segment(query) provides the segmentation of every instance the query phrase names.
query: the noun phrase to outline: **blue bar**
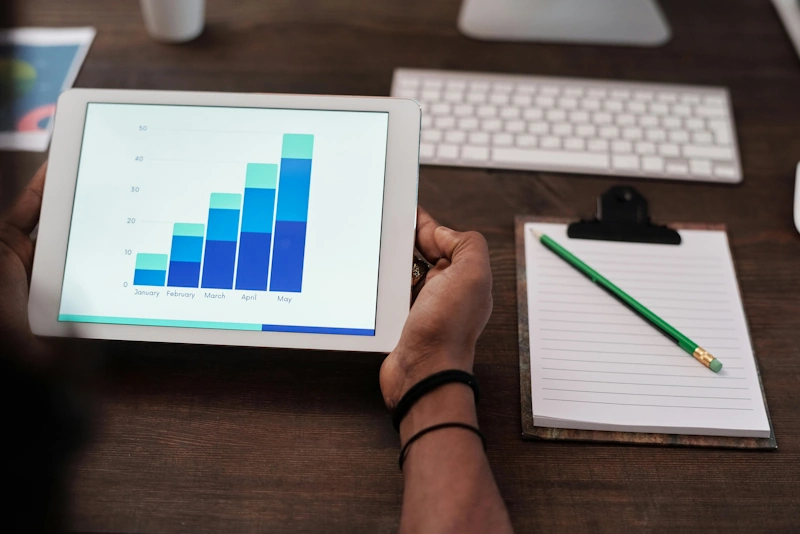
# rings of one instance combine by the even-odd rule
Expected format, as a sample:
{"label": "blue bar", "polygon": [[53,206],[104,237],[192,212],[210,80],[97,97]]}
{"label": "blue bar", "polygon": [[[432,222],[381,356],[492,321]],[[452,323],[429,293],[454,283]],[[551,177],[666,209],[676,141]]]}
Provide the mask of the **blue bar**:
{"label": "blue bar", "polygon": [[236,280],[236,289],[266,291],[268,277],[275,206],[275,189],[263,188],[245,188],[244,203],[242,215],[242,225],[240,237],[239,252]]}
{"label": "blue bar", "polygon": [[241,203],[241,195],[218,193],[212,193],[210,203],[203,263],[201,288],[232,289],[233,283],[239,225],[239,219]]}
{"label": "blue bar", "polygon": [[266,291],[269,265],[272,234],[268,233],[242,232],[240,237],[239,252],[236,281],[236,290],[251,290]]}
{"label": "blue bar", "polygon": [[288,221],[306,222],[307,220],[310,186],[312,159],[298,159],[282,158],[281,162],[277,214],[277,220]]}
{"label": "blue bar", "polygon": [[176,287],[197,288],[199,284],[201,262],[195,262],[170,261],[169,276],[167,285],[171,287]]}
{"label": "blue bar", "polygon": [[203,269],[202,284],[202,288],[228,289],[232,289],[237,241],[218,241],[206,240],[205,257]]}
{"label": "blue bar", "polygon": [[281,160],[275,228],[274,248],[270,281],[270,291],[287,292],[301,292],[303,273],[312,159],[282,158]]}
{"label": "blue bar", "polygon": [[201,258],[202,260],[203,238],[198,236],[191,236],[173,235],[170,259],[168,280],[167,285],[171,287],[192,287],[197,288],[199,285]]}
{"label": "blue bar", "polygon": [[162,270],[157,270],[135,269],[133,284],[143,286],[164,286],[166,277],[166,271]]}
{"label": "blue bar", "polygon": [[275,237],[270,286],[270,291],[285,292],[301,292],[304,260],[306,229],[306,222],[290,222],[277,220],[275,226]]}
{"label": "blue bar", "polygon": [[276,332],[307,333],[320,334],[348,335],[363,336],[375,336],[375,330],[371,329],[334,328],[322,327],[287,326],[283,325],[268,325],[264,324],[261,331]]}

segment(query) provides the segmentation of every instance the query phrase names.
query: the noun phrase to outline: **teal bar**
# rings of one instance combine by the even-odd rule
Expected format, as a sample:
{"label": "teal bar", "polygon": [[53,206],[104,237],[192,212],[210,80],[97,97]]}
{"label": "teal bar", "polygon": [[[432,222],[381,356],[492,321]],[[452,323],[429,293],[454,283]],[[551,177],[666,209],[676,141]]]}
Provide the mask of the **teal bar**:
{"label": "teal bar", "polygon": [[173,234],[175,236],[198,237],[204,237],[205,225],[201,224],[191,223],[174,223]]}
{"label": "teal bar", "polygon": [[210,197],[210,209],[219,209],[238,210],[241,208],[242,194],[218,193],[212,193]]}
{"label": "teal bar", "polygon": [[164,254],[159,254],[137,253],[136,260],[135,269],[146,270],[167,271],[168,255]]}
{"label": "teal bar", "polygon": [[283,138],[282,151],[282,159],[312,159],[314,139],[314,136],[309,134],[284,134]]}
{"label": "teal bar", "polygon": [[278,173],[278,164],[247,163],[245,188],[262,189],[275,189],[277,185]]}
{"label": "teal bar", "polygon": [[139,318],[128,318],[120,317],[59,314],[58,321],[104,324],[112,324],[146,326],[178,327],[185,328],[226,329],[235,330],[243,330],[262,331],[262,324],[235,323],[196,321],[167,320]]}

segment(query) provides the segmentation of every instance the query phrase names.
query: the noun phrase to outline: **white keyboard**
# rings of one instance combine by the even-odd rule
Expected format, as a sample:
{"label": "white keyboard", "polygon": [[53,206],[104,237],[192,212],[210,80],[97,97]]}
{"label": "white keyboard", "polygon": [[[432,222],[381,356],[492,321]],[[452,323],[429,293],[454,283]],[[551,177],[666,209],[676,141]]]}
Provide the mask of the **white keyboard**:
{"label": "white keyboard", "polygon": [[415,99],[423,108],[420,153],[420,162],[424,164],[548,171],[734,183],[743,180],[729,95],[725,88],[509,75],[480,74],[445,71],[397,69],[394,75],[392,96]]}

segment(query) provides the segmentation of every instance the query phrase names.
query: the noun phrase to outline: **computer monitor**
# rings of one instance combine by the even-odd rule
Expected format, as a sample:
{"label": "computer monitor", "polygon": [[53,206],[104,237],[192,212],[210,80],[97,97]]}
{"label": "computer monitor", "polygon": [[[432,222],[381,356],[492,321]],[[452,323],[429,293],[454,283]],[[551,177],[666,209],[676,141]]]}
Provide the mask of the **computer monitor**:
{"label": "computer monitor", "polygon": [[655,0],[464,0],[459,17],[459,28],[465,34],[476,39],[518,41],[541,41],[615,45],[657,46],[669,41],[670,30],[667,22]]}

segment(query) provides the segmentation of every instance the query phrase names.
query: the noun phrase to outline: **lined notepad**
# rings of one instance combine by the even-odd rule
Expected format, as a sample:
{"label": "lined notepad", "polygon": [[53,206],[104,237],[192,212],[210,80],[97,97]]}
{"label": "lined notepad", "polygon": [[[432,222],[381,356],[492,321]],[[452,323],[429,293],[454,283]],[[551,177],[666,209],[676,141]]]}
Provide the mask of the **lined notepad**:
{"label": "lined notepad", "polygon": [[[536,427],[742,437],[770,437],[770,428],[726,234],[717,230],[681,230],[682,244],[677,246],[570,239],[563,224],[529,223],[525,225],[525,252],[528,294],[532,410]],[[668,338],[539,243],[529,229],[545,233],[718,358],[725,366],[717,375],[699,363]]]}

